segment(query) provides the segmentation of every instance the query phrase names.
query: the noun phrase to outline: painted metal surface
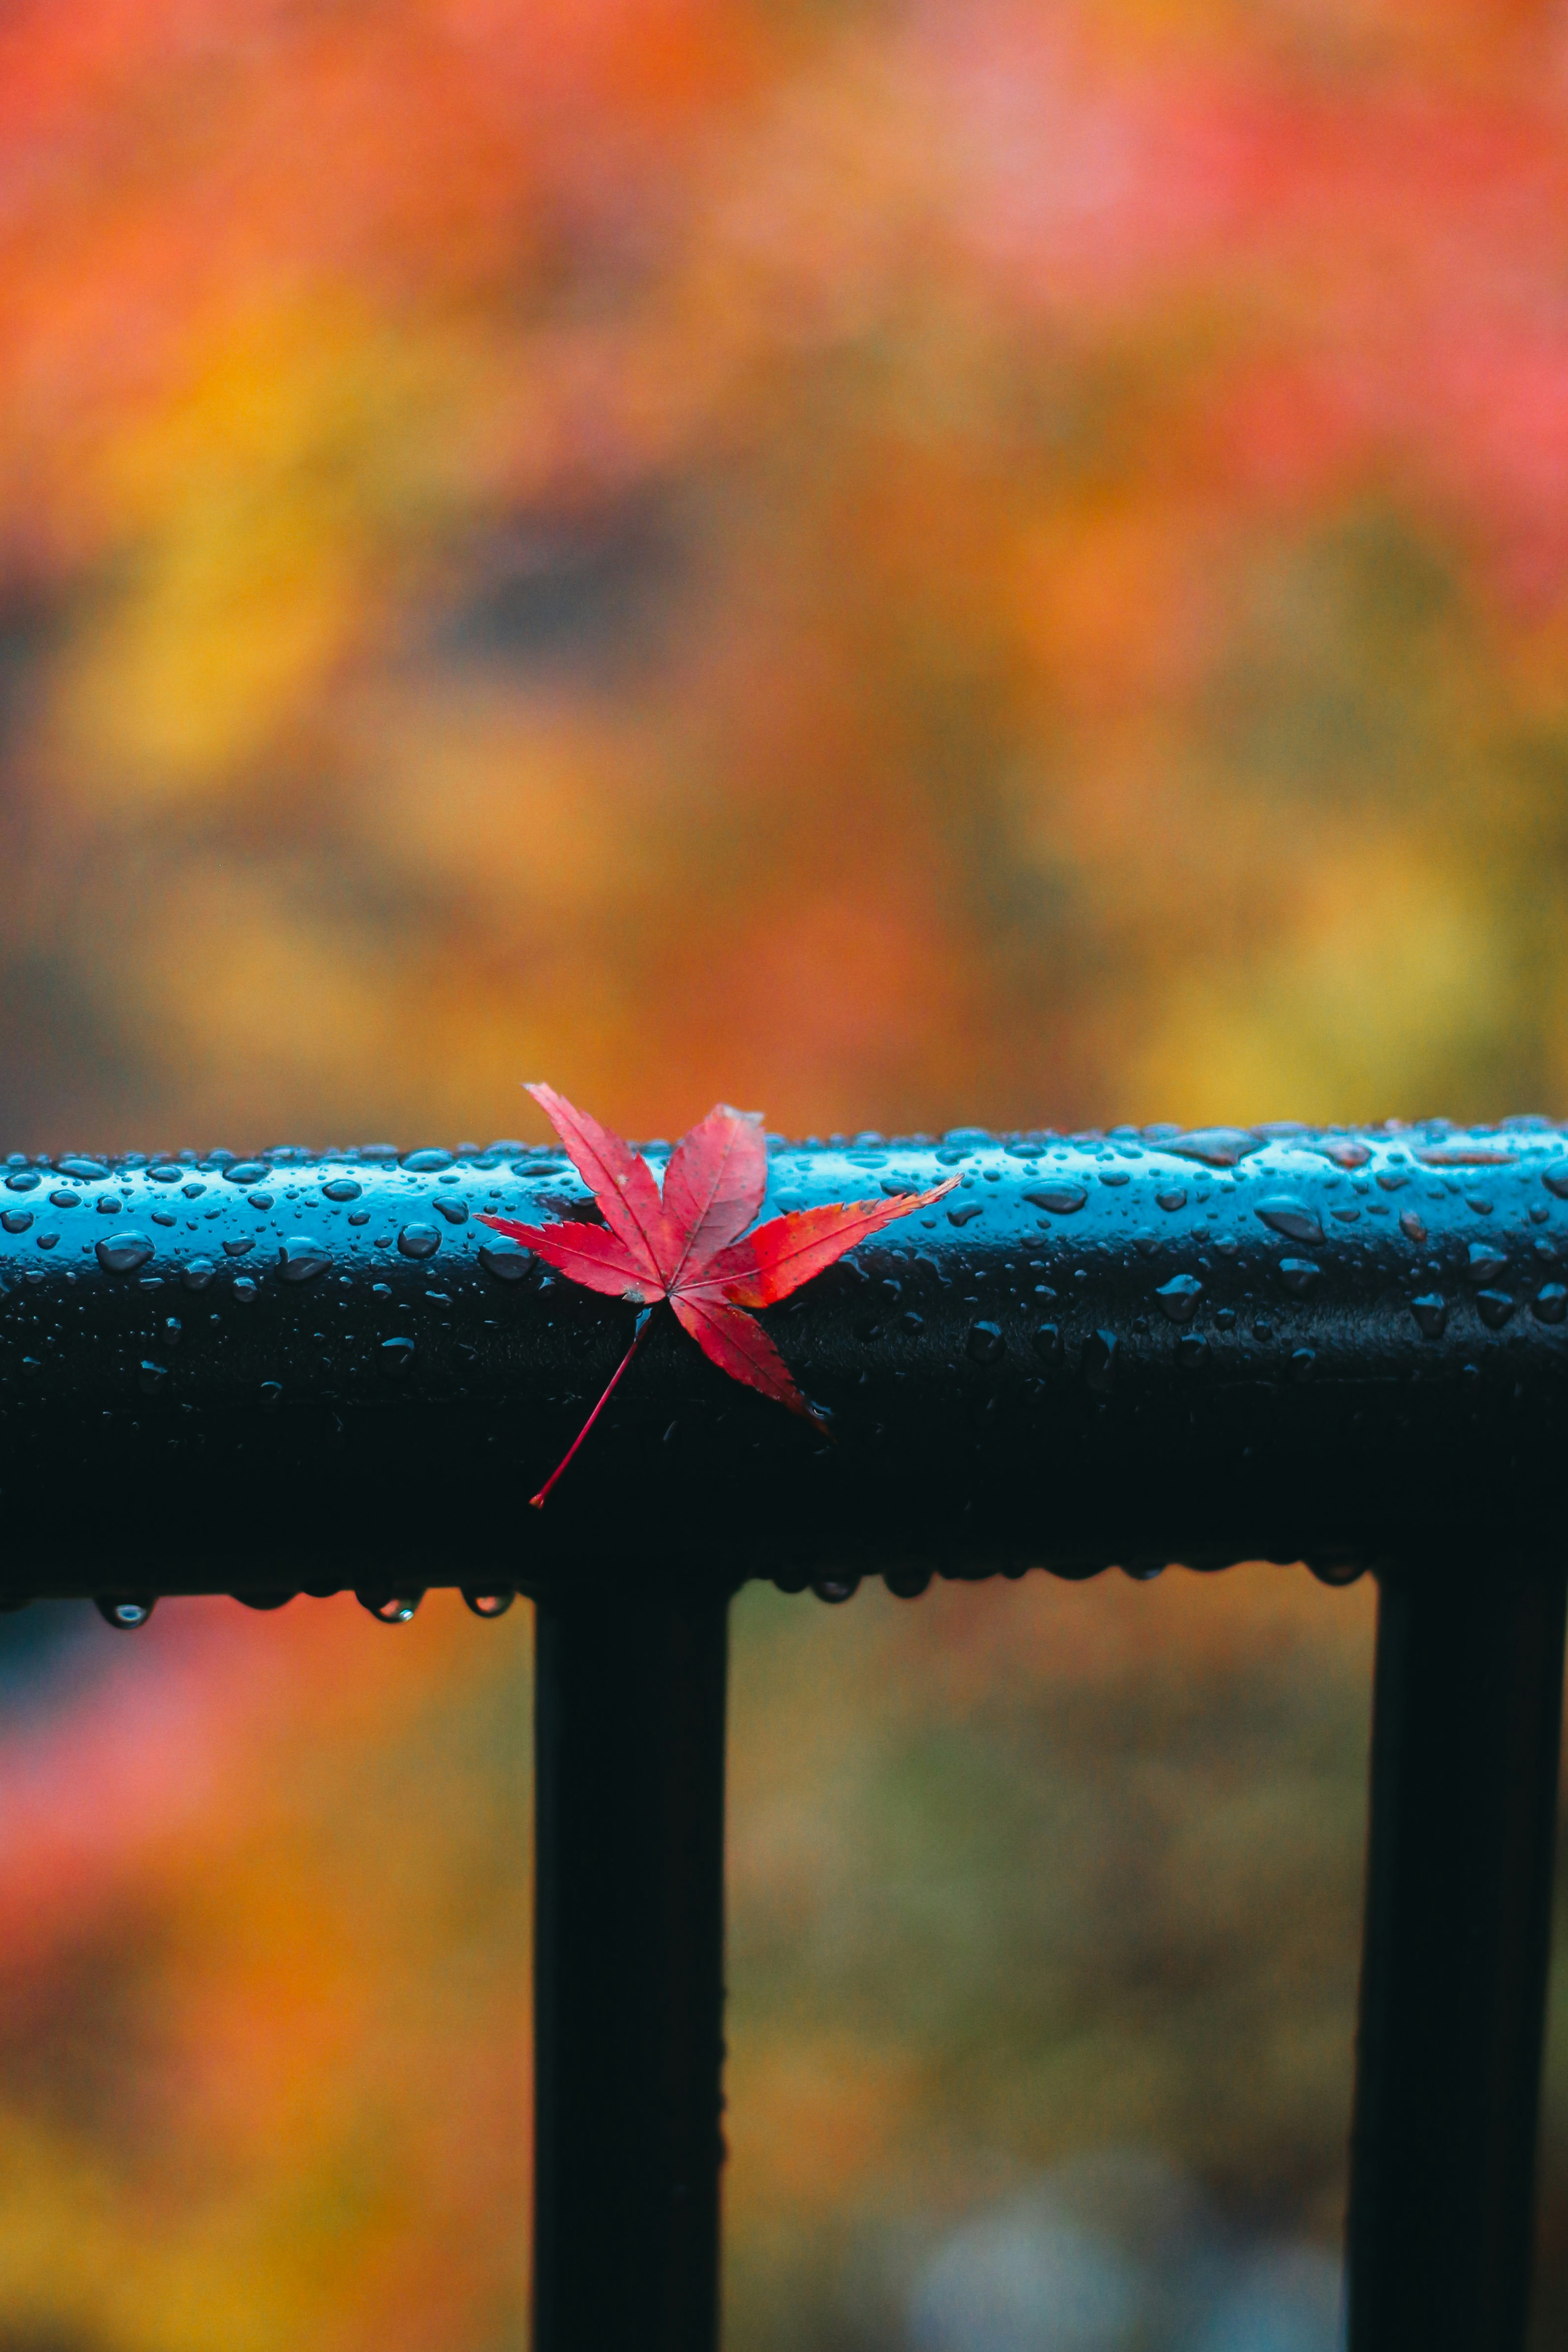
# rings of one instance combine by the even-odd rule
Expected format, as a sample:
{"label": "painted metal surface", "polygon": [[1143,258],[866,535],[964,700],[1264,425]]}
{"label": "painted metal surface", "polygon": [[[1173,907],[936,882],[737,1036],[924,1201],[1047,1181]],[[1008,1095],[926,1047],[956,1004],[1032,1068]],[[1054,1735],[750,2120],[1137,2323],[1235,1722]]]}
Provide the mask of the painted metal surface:
{"label": "painted metal surface", "polygon": [[289,1152],[180,1160],[14,1160],[0,1172],[0,1466],[8,1525],[3,1586],[9,1595],[510,1581],[530,1590],[660,1556],[795,1583],[873,1572],[962,1574],[1306,1557],[1329,1572],[1459,1541],[1494,1557],[1551,1536],[1558,1433],[1568,1397],[1568,1134],[1537,1121],[1462,1133],[1439,1124],[1361,1132],[1213,1129],[775,1145],[767,1211],[961,1179],[950,1201],[880,1235],[765,1318],[804,1388],[831,1414],[834,1442],[718,1375],[664,1315],[547,1512],[522,1508],[624,1349],[634,1311],[553,1277],[476,1221],[484,1209],[532,1218],[592,1213],[577,1175],[555,1150]]}

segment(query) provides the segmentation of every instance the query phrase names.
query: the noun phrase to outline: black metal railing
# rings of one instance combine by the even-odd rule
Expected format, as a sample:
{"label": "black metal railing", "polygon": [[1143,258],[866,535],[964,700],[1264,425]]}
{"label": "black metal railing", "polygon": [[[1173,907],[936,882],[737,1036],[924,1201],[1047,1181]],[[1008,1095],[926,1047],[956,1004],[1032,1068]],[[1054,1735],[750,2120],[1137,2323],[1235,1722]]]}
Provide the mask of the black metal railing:
{"label": "black metal railing", "polygon": [[960,1181],[943,1203],[891,1227],[766,1318],[798,1379],[829,1417],[830,1437],[724,1379],[664,1317],[545,1513],[525,1507],[627,1344],[632,1310],[561,1282],[475,1221],[484,1209],[533,1219],[592,1213],[560,1154],[505,1143],[483,1151],[12,1160],[0,1176],[0,1409],[9,1455],[4,1600],[87,1594],[129,1626],[161,1595],[225,1591],[257,1605],[348,1589],[393,1622],[426,1585],[461,1585],[484,1614],[517,1589],[537,1601],[536,2352],[703,2352],[717,2341],[726,1620],[729,1595],[750,1576],[839,1600],[870,1573],[911,1596],[937,1576],[1303,1560],[1330,1584],[1372,1569],[1382,1583],[1349,2240],[1352,2352],[1515,2352],[1524,2340],[1568,1572],[1557,1461],[1568,1414],[1568,1136],[1535,1119],[1482,1131],[1139,1130],[773,1146],[769,1209]]}

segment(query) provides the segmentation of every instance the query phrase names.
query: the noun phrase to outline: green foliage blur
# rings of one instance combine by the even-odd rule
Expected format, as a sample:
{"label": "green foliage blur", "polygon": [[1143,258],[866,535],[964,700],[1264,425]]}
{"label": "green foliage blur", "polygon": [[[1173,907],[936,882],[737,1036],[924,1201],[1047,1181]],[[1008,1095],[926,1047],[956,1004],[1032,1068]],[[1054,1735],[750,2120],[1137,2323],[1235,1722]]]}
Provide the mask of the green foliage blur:
{"label": "green foliage blur", "polygon": [[[1568,40],[1544,0],[14,0],[0,22],[0,1061],[10,1144],[28,1151],[542,1135],[517,1082],[545,1076],[628,1133],[678,1132],[721,1096],[805,1130],[1568,1112]],[[1320,2352],[1343,2189],[1374,1596],[1254,1566],[1219,1577],[941,1588],[913,1607],[867,1591],[842,1611],[749,1590],[736,1607],[727,2303],[729,2352],[1045,2352],[1049,2279],[1102,2295],[1092,2352],[1264,2352],[1285,2298]],[[528,2257],[528,1612],[486,1627],[441,1593],[392,1633],[340,1601],[251,1618],[226,1603],[167,1604],[132,1642],[60,1610],[0,1623],[0,2352],[499,2352],[524,2340]],[[1540,2346],[1568,2330],[1568,2017],[1558,2020],[1547,2124]]]}

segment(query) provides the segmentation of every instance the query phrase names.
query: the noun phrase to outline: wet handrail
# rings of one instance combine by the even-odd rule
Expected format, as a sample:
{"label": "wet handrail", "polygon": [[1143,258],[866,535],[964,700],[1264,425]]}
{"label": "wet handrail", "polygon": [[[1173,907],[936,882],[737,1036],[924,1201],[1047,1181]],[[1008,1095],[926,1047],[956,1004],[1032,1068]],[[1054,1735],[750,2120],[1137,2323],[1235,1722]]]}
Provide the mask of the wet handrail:
{"label": "wet handrail", "polygon": [[258,1605],[349,1589],[392,1622],[430,1585],[460,1585],[483,1614],[519,1590],[537,1600],[536,2347],[549,2352],[633,2342],[652,2352],[713,2352],[717,2322],[725,1627],[728,1595],[748,1576],[841,1600],[868,1573],[908,1595],[941,1576],[1304,1560],[1330,1584],[1375,1569],[1383,1583],[1349,2252],[1352,2352],[1517,2352],[1523,2341],[1567,1584],[1557,1462],[1568,1404],[1568,1133],[1539,1119],[1493,1128],[1269,1129],[771,1141],[768,1211],[958,1182],[946,1201],[892,1225],[764,1318],[828,1433],[727,1381],[664,1316],[546,1512],[526,1508],[631,1337],[632,1307],[572,1287],[477,1222],[486,1210],[530,1221],[595,1213],[562,1156],[523,1147],[26,1158],[0,1167],[0,1417],[8,1453],[0,1602],[87,1594],[130,1627],[162,1595],[228,1591]]}

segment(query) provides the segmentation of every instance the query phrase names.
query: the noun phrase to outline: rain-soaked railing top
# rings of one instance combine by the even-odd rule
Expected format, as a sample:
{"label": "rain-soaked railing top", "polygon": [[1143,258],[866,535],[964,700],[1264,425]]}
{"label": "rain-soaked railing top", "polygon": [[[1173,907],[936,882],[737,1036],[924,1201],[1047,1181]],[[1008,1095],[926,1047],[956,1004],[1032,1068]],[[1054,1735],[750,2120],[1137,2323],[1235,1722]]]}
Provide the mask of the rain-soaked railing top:
{"label": "rain-soaked railing top", "polygon": [[476,1220],[484,1211],[534,1221],[598,1214],[563,1154],[507,1140],[484,1148],[10,1157],[0,1180],[0,1423],[6,1436],[7,1594],[544,1587],[677,1559],[705,1572],[829,1584],[879,1571],[909,1589],[929,1575],[1305,1558],[1331,1578],[1431,1543],[1528,1549],[1547,1531],[1555,1492],[1553,1433],[1568,1393],[1568,1136],[1543,1119],[1460,1130],[1443,1121],[1370,1129],[1117,1128],[1104,1133],[770,1139],[768,1211],[917,1191],[956,1174],[948,1199],[880,1233],[764,1319],[829,1434],[721,1378],[664,1314],[546,1512],[524,1509],[627,1344],[632,1309],[564,1282]]}

